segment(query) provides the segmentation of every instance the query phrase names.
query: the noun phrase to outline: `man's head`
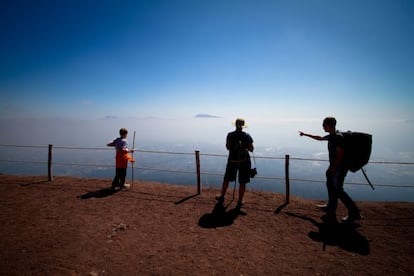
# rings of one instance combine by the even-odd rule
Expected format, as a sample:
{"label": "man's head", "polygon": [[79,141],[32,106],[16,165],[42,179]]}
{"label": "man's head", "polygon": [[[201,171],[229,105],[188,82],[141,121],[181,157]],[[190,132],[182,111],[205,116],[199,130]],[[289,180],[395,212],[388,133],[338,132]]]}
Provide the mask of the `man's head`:
{"label": "man's head", "polygon": [[237,129],[241,129],[245,127],[245,123],[244,119],[240,118],[237,118],[235,122],[235,125]]}
{"label": "man's head", "polygon": [[336,119],[333,117],[326,117],[323,122],[323,127],[325,131],[330,133],[335,131],[336,127]]}

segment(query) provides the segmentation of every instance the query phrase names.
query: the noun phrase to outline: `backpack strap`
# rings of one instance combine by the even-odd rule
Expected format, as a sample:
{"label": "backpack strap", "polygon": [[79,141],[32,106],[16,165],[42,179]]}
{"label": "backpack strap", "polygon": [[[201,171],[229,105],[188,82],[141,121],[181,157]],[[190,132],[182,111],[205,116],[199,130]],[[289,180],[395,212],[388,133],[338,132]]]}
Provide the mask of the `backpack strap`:
{"label": "backpack strap", "polygon": [[256,161],[255,156],[253,151],[252,154],[252,155],[254,163],[254,168],[256,168]]}

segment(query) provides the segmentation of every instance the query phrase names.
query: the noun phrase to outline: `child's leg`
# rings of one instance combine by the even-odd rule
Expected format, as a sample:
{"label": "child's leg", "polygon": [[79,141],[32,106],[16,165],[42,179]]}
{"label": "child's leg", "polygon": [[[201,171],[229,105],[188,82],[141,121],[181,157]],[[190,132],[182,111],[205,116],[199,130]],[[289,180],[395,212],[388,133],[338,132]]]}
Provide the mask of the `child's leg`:
{"label": "child's leg", "polygon": [[120,169],[119,170],[119,184],[120,188],[124,188],[125,184],[126,175],[127,171],[127,168],[122,168]]}
{"label": "child's leg", "polygon": [[112,187],[110,188],[114,189],[120,185],[120,173],[119,168],[116,168],[116,171],[115,176],[112,183]]}

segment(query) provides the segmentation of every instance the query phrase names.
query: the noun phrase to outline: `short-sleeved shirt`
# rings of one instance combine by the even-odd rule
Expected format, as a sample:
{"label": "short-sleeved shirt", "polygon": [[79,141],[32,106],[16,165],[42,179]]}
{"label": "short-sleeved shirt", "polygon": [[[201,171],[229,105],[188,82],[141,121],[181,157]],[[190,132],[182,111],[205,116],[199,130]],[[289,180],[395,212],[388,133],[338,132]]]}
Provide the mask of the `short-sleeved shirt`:
{"label": "short-sleeved shirt", "polygon": [[250,157],[248,151],[250,145],[253,144],[253,140],[251,136],[247,133],[240,130],[236,130],[227,134],[226,145],[229,151],[229,155],[228,159],[232,161],[239,161],[248,160]]}
{"label": "short-sleeved shirt", "polygon": [[228,161],[227,164],[224,179],[228,181],[236,181],[237,172],[239,172],[239,183],[250,183],[250,171],[251,165],[250,156],[248,150],[250,145],[253,144],[253,140],[250,135],[240,130],[236,130],[227,134],[226,145],[229,151]]}
{"label": "short-sleeved shirt", "polygon": [[344,144],[345,142],[344,137],[341,132],[338,132],[338,131],[334,134],[330,134],[323,137],[323,140],[327,140],[328,142],[329,161],[331,165],[335,160],[336,156],[336,148],[339,147],[344,148],[345,145]]}

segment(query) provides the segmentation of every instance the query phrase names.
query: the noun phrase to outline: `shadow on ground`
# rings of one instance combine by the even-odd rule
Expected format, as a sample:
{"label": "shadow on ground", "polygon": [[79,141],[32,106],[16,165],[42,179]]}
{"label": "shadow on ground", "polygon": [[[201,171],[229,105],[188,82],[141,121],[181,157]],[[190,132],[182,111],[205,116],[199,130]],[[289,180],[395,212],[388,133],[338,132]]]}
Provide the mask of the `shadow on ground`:
{"label": "shadow on ground", "polygon": [[356,223],[321,223],[316,221],[312,218],[288,212],[286,212],[287,215],[309,221],[314,225],[318,227],[318,231],[310,231],[308,235],[314,241],[323,243],[323,251],[325,250],[327,245],[332,246],[337,246],[347,251],[355,253],[362,255],[370,255],[370,247],[369,240],[358,232],[356,229],[360,227],[360,225]]}
{"label": "shadow on ground", "polygon": [[211,213],[207,213],[201,216],[199,220],[198,225],[203,228],[212,228],[223,227],[227,226],[232,225],[239,215],[246,215],[246,213],[242,211],[238,208],[234,208],[227,211],[227,207],[224,207],[222,203],[217,203]]}
{"label": "shadow on ground", "polygon": [[80,196],[78,196],[78,198],[83,199],[98,198],[102,198],[113,195],[114,194],[120,190],[113,190],[110,188],[105,188],[95,191],[89,192]]}

